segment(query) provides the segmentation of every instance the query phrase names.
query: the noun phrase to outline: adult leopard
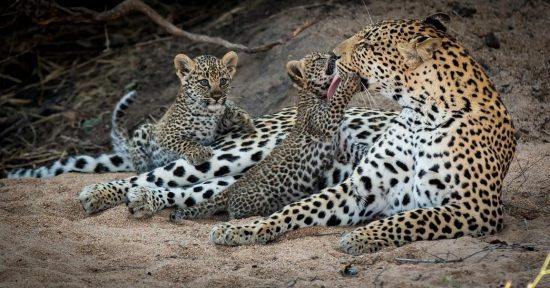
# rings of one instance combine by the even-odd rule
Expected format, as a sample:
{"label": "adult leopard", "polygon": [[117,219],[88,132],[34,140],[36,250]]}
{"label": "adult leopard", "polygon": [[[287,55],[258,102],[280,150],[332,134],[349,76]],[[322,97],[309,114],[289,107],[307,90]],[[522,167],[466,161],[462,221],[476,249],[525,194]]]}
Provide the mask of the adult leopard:
{"label": "adult leopard", "polygon": [[315,225],[352,225],[369,222],[366,226],[357,229],[343,237],[340,242],[341,250],[351,254],[372,252],[388,246],[398,246],[413,241],[460,237],[464,235],[479,236],[499,231],[503,226],[503,212],[501,200],[502,183],[514,154],[516,145],[511,118],[492,83],[482,68],[460,43],[446,33],[446,26],[450,19],[445,14],[436,14],[421,20],[404,20],[384,21],[368,26],[339,45],[334,51],[340,58],[337,62],[337,68],[348,73],[357,73],[369,89],[396,100],[402,108],[400,114],[392,120],[392,124],[372,147],[363,149],[364,155],[350,177],[340,184],[288,206],[266,218],[246,225],[220,224],[211,229],[209,238],[215,244],[238,245],[269,242],[288,230]]}

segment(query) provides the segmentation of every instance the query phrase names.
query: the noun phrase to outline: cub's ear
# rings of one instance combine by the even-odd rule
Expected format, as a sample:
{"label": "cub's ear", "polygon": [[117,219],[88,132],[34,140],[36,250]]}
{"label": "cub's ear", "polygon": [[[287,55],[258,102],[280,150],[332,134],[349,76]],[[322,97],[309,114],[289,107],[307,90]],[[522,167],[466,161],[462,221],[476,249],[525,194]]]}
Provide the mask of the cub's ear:
{"label": "cub's ear", "polygon": [[450,16],[444,13],[437,13],[429,16],[425,18],[423,22],[432,26],[438,30],[444,32],[446,32],[450,24],[451,20]]}
{"label": "cub's ear", "polygon": [[233,51],[228,51],[222,58],[222,63],[229,69],[231,76],[232,78],[236,72],[237,62],[238,62],[238,58],[237,54]]}
{"label": "cub's ear", "polygon": [[287,72],[289,76],[294,83],[298,88],[303,86],[305,83],[303,68],[302,62],[297,60],[291,60],[286,64]]}
{"label": "cub's ear", "polygon": [[179,54],[175,56],[174,61],[175,68],[177,76],[179,77],[181,81],[184,81],[184,78],[191,72],[195,69],[195,62],[190,58],[184,54]]}
{"label": "cub's ear", "polygon": [[405,59],[405,64],[409,66],[411,69],[415,69],[422,63],[432,58],[434,52],[440,49],[443,41],[439,38],[426,38],[421,40],[416,39],[408,43],[400,43],[396,46],[398,50]]}

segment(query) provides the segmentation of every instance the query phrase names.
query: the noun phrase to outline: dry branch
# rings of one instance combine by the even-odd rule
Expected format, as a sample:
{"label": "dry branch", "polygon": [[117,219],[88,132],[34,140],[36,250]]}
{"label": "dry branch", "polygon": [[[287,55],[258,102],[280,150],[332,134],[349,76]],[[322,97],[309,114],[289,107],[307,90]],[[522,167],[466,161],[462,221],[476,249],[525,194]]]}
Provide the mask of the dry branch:
{"label": "dry branch", "polygon": [[193,33],[183,30],[174,25],[159,14],[149,6],[140,0],[126,0],[121,3],[112,9],[104,12],[98,12],[85,8],[80,7],[68,8],[54,4],[56,12],[63,11],[63,16],[56,13],[48,18],[45,18],[41,15],[30,15],[36,23],[43,25],[59,22],[82,23],[106,23],[117,19],[134,11],[138,11],[145,15],[171,35],[186,38],[192,41],[219,45],[230,49],[247,53],[256,53],[266,51],[276,46],[281,45],[296,37],[300,33],[318,21],[318,20],[308,21],[294,30],[292,34],[279,40],[263,45],[252,47],[237,43],[233,43],[222,38]]}
{"label": "dry branch", "polygon": [[497,250],[523,250],[532,251],[536,249],[531,246],[521,245],[505,245],[500,244],[496,245],[491,245],[481,250],[475,252],[463,257],[458,257],[454,259],[445,259],[438,257],[434,259],[425,259],[403,258],[398,257],[394,259],[398,264],[402,264],[406,263],[413,264],[428,263],[432,264],[449,263],[455,263],[464,261],[476,255],[481,253],[486,252]]}

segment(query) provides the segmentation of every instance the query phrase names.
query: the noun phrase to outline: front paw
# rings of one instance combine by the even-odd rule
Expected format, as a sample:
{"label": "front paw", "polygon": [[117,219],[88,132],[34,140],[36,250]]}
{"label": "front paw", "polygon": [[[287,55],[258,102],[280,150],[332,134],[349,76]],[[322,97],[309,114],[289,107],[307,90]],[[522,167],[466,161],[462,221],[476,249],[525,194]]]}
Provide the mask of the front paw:
{"label": "front paw", "polygon": [[352,255],[358,255],[368,253],[376,252],[380,250],[385,247],[389,246],[387,242],[385,241],[369,235],[369,233],[363,229],[359,228],[354,231],[347,234],[342,237],[339,243],[340,248],[345,252]]}
{"label": "front paw", "polygon": [[88,215],[113,207],[117,204],[108,199],[111,190],[109,186],[105,184],[100,183],[98,184],[94,184],[84,187],[79,194],[79,200],[83,208]]}
{"label": "front paw", "polygon": [[211,148],[202,146],[201,147],[196,149],[196,150],[191,152],[186,155],[186,158],[189,163],[193,165],[198,165],[203,163],[207,161],[211,158],[213,154]]}
{"label": "front paw", "polygon": [[228,229],[232,226],[230,223],[222,223],[214,226],[209,233],[208,237],[210,242],[214,244],[225,245],[227,245],[225,241],[225,234]]}
{"label": "front paw", "polygon": [[252,225],[237,226],[225,223],[213,227],[209,234],[209,238],[212,243],[221,245],[234,246],[261,244],[265,244],[273,238],[273,234],[270,234],[271,230],[267,229],[259,229],[260,226]]}
{"label": "front paw", "polygon": [[247,114],[243,116],[243,123],[244,123],[242,128],[244,132],[250,133],[255,132],[256,128],[253,119]]}
{"label": "front paw", "polygon": [[154,199],[154,194],[152,190],[147,187],[142,187],[141,186],[132,188],[128,191],[126,199],[129,212],[136,218],[140,218],[151,217],[156,213],[157,209]]}

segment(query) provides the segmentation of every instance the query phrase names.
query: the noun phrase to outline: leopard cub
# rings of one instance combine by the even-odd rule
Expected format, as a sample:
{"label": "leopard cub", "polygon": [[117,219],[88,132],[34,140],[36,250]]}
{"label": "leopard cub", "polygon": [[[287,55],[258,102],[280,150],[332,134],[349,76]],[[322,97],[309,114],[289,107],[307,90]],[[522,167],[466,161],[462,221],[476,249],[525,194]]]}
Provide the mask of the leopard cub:
{"label": "leopard cub", "polygon": [[208,146],[221,134],[238,127],[251,132],[255,129],[250,115],[227,99],[230,89],[231,81],[236,71],[238,56],[231,50],[220,59],[209,55],[203,55],[192,59],[183,54],[177,55],[174,60],[176,73],[182,83],[175,101],[157,123],[145,123],[135,130],[131,139],[125,136],[125,131],[118,131],[121,140],[117,142],[120,147],[116,151],[126,151],[138,174],[142,173],[167,164],[182,157],[195,166],[208,160],[211,156],[211,150]]}
{"label": "leopard cub", "polygon": [[[287,65],[288,74],[299,90],[297,120],[288,137],[263,160],[247,172],[235,183],[219,194],[195,206],[176,211],[171,214],[171,220],[176,221],[210,215],[222,211],[228,211],[231,218],[241,218],[257,215],[268,215],[293,202],[317,192],[323,172],[333,163],[336,146],[334,142],[334,137],[348,102],[360,87],[359,78],[354,75],[342,75],[343,79],[336,75],[335,66],[336,56],[326,53],[312,53],[298,61],[290,61]],[[347,83],[346,90],[341,89],[335,90],[336,84],[341,81]]]}

